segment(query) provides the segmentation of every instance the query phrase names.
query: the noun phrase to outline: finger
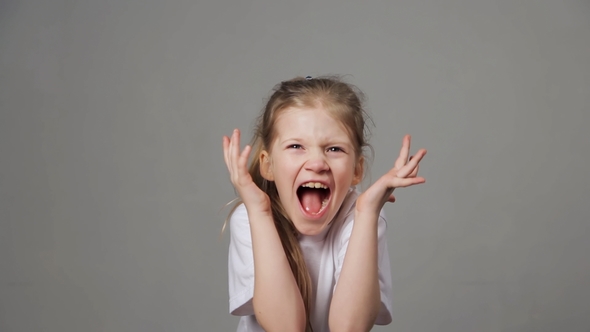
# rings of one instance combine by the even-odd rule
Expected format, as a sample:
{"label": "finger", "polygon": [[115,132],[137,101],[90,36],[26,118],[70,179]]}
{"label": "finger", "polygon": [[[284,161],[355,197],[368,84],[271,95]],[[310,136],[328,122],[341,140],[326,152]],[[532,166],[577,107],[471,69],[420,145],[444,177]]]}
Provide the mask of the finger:
{"label": "finger", "polygon": [[224,160],[227,166],[228,160],[227,156],[227,152],[229,145],[229,139],[224,135],[222,139],[223,149]]}
{"label": "finger", "polygon": [[251,151],[251,146],[247,145],[244,149],[240,155],[238,163],[238,172],[239,174],[242,178],[248,175],[248,171],[247,166],[248,158]]}
{"label": "finger", "polygon": [[417,177],[413,178],[395,178],[391,181],[390,186],[394,188],[407,187],[419,184],[425,183],[425,179],[422,177]]}
{"label": "finger", "polygon": [[407,177],[410,178],[416,177],[418,173],[419,169],[419,165],[420,167],[419,163],[414,169]]}
{"label": "finger", "polygon": [[402,147],[400,151],[400,153],[397,159],[394,164],[395,168],[400,169],[405,165],[406,165],[408,159],[410,147],[411,136],[409,135],[405,135],[402,142]]}
{"label": "finger", "polygon": [[232,138],[231,145],[232,143],[230,155],[232,160],[231,159],[232,169],[233,175],[236,176],[238,175],[238,162],[240,153],[240,133],[238,129],[235,129],[233,133]]}
{"label": "finger", "polygon": [[232,133],[231,137],[228,138],[229,140],[227,155],[228,157],[228,170],[230,171],[230,175],[233,182],[234,176],[233,168],[234,162],[233,154],[235,142],[234,136],[235,138],[235,129]]}
{"label": "finger", "polygon": [[420,160],[424,157],[426,153],[426,149],[420,149],[416,154],[406,165],[397,171],[397,176],[401,178],[405,178],[409,176],[417,167]]}
{"label": "finger", "polygon": [[[416,177],[418,173],[419,167],[419,163],[407,177],[409,178],[412,177]],[[409,159],[410,162],[414,157],[415,156],[410,156]]]}
{"label": "finger", "polygon": [[230,138],[226,136],[223,136],[223,157],[225,161],[225,163],[228,167],[229,169],[229,153],[230,149],[229,148],[230,142]]}
{"label": "finger", "polygon": [[233,132],[231,136],[227,138],[227,148],[226,152],[227,160],[227,166],[230,173],[230,177],[231,175],[233,180],[232,163],[232,158],[231,153],[232,155],[233,141]]}

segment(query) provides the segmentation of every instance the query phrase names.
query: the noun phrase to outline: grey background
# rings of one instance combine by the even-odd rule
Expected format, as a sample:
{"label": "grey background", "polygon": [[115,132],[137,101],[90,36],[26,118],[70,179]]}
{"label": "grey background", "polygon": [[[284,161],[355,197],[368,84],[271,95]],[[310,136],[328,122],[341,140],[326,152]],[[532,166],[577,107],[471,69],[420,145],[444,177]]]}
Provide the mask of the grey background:
{"label": "grey background", "polygon": [[590,3],[586,1],[319,1],[170,1],[2,0],[0,10],[0,331],[234,331],[238,320],[228,314],[226,254],[229,234],[219,235],[227,210],[221,210],[234,196],[222,158],[220,137],[238,126],[250,136],[253,121],[274,83],[297,75],[342,74],[368,94],[368,107],[376,124],[372,140],[376,153],[370,177],[374,179],[391,167],[405,132],[414,135],[413,146],[430,150],[421,169],[427,185],[398,191],[398,202],[387,207],[395,295],[393,324],[376,331],[590,331],[589,151],[590,59]]}

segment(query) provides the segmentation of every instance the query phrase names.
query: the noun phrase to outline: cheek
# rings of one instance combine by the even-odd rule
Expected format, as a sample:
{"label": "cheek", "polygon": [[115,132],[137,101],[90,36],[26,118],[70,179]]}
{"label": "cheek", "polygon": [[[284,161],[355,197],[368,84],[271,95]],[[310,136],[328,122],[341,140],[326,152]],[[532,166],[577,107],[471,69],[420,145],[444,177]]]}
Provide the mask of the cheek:
{"label": "cheek", "polygon": [[278,190],[282,191],[289,187],[293,184],[295,179],[297,175],[297,168],[295,164],[285,159],[280,160],[282,161],[275,160],[272,166],[274,176],[275,176],[274,180]]}
{"label": "cheek", "polygon": [[295,170],[299,169],[302,162],[302,157],[294,153],[284,153],[277,156],[273,161],[274,169],[284,174],[291,173]]}
{"label": "cheek", "polygon": [[338,174],[342,177],[353,176],[354,174],[356,164],[355,164],[354,160],[348,158],[344,159],[338,160],[331,165],[331,168],[333,172]]}

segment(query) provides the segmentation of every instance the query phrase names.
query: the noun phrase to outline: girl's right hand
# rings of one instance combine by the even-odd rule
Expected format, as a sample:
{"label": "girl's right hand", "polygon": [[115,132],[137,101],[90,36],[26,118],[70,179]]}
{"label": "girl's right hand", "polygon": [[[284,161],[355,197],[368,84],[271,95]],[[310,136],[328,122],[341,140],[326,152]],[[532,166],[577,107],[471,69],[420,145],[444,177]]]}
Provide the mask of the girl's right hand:
{"label": "girl's right hand", "polygon": [[249,155],[251,151],[251,146],[247,145],[240,154],[240,131],[235,128],[231,137],[223,136],[223,142],[224,158],[229,172],[231,181],[249,212],[265,213],[270,214],[271,210],[270,199],[268,195],[264,192],[254,183],[250,174],[249,175],[247,164]]}

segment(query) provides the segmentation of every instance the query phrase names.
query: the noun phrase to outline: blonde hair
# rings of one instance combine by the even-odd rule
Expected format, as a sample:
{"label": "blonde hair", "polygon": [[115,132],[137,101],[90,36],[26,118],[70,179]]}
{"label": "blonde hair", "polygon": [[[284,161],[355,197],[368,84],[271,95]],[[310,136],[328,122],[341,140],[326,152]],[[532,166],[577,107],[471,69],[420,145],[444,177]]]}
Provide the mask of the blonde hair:
{"label": "blonde hair", "polygon": [[276,134],[274,126],[281,111],[291,107],[304,108],[322,107],[343,124],[347,131],[354,146],[356,158],[362,158],[364,149],[368,146],[368,131],[366,127],[368,116],[362,106],[364,95],[356,87],[344,82],[338,76],[327,76],[312,79],[300,77],[282,82],[274,87],[272,94],[258,119],[252,142],[252,160],[249,168],[249,172],[257,186],[269,196],[275,225],[287,258],[301,294],[304,303],[307,320],[307,332],[312,330],[309,319],[312,305],[312,285],[310,277],[299,243],[299,233],[285,212],[276,187],[273,181],[268,181],[260,173],[260,154],[265,150],[269,151]]}

